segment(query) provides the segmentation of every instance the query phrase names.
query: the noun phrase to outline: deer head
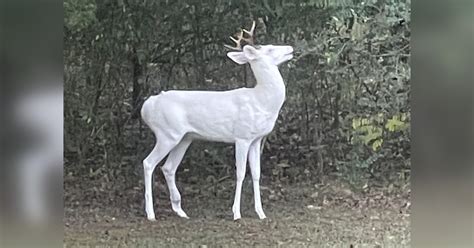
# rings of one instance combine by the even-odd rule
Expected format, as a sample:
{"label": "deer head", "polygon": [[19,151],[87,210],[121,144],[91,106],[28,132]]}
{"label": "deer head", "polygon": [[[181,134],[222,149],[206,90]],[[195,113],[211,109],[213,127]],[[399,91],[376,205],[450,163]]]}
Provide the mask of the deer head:
{"label": "deer head", "polygon": [[[255,45],[254,36],[255,25],[255,21],[254,21],[250,30],[242,29],[240,33],[237,37],[237,39],[230,37],[230,39],[236,43],[235,47],[224,45],[228,48],[237,51],[227,53],[227,55],[230,59],[239,64],[243,64],[247,63],[254,64],[262,64],[262,63],[267,65],[276,66],[293,58],[293,49],[291,46],[279,45]],[[248,44],[242,46],[242,41],[244,41]],[[244,37],[245,33],[248,37]]]}

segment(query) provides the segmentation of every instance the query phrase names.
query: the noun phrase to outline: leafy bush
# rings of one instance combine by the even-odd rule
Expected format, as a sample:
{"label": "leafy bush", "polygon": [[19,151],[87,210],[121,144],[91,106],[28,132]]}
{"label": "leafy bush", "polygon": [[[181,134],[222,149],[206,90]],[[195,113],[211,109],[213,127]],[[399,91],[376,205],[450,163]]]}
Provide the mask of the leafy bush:
{"label": "leafy bush", "polygon": [[[76,175],[111,176],[141,177],[141,161],[151,149],[154,139],[151,133],[140,121],[138,111],[145,97],[169,89],[194,89],[221,90],[253,85],[255,81],[248,67],[236,66],[226,58],[223,44],[228,42],[227,37],[243,26],[257,20],[257,41],[262,43],[291,44],[295,49],[295,59],[280,67],[287,85],[287,99],[273,133],[269,136],[265,145],[264,170],[270,170],[277,164],[285,164],[298,173],[290,176],[295,180],[301,175],[315,179],[324,175],[336,174],[356,184],[371,178],[390,179],[395,175],[406,175],[410,165],[410,108],[409,104],[410,84],[410,1],[379,0],[359,1],[208,1],[147,1],[143,2],[109,0],[97,2],[68,0],[65,4],[65,74],[66,172]],[[233,164],[232,154],[225,145],[215,145],[218,156],[212,156],[197,149],[191,149],[185,162],[190,163],[198,161],[200,167],[215,163],[216,157],[227,156],[225,162]],[[281,177],[289,176],[284,173],[276,173]]]}

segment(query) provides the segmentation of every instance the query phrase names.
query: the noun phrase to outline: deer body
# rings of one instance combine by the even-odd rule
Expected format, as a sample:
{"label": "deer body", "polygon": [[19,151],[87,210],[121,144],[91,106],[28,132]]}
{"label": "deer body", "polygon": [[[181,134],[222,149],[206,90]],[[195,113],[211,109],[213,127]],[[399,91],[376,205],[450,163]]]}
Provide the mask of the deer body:
{"label": "deer body", "polygon": [[156,144],[152,151],[143,162],[144,167],[145,199],[145,207],[148,220],[155,220],[152,195],[152,175],[157,164],[168,154],[168,158],[162,168],[170,193],[172,209],[181,217],[189,218],[181,207],[181,197],[175,183],[175,173],[188,147],[194,139],[199,139],[222,142],[235,143],[236,175],[237,176],[234,203],[232,208],[235,219],[241,219],[240,210],[241,189],[245,174],[247,162],[249,163],[253,182],[255,209],[260,219],[266,218],[261,203],[259,182],[260,178],[260,150],[262,138],[272,131],[285,98],[285,86],[281,75],[278,69],[279,64],[292,58],[292,46],[277,46],[269,45],[256,48],[248,45],[238,52],[228,52],[228,57],[238,64],[250,63],[253,72],[258,84],[253,88],[243,88],[227,91],[173,91],[163,92],[146,100],[141,110],[142,118],[156,136]]}
{"label": "deer body", "polygon": [[[173,91],[163,92],[159,95],[150,97],[144,104],[142,110],[142,117],[149,126],[156,129],[168,136],[179,138],[188,135],[194,138],[213,141],[233,143],[238,139],[253,139],[267,135],[272,130],[285,97],[285,90],[283,82],[276,81],[279,85],[275,87],[269,87],[258,85],[254,88],[243,88],[227,91],[218,92],[214,91]],[[172,130],[166,127],[173,127]]]}

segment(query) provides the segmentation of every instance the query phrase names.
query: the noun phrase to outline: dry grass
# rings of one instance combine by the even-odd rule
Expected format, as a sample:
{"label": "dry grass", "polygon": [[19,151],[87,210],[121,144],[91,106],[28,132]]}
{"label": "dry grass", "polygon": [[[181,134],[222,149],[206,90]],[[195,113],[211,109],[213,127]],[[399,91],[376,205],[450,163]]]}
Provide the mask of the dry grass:
{"label": "dry grass", "polygon": [[[259,220],[253,210],[251,183],[245,183],[242,210],[243,219],[236,222],[232,220],[232,181],[223,182],[222,188],[229,189],[223,193],[215,189],[197,190],[204,185],[184,186],[184,190],[193,193],[183,195],[183,207],[192,218],[188,220],[179,218],[171,212],[166,194],[160,193],[155,207],[158,222],[147,222],[140,205],[141,191],[136,192],[126,200],[129,204],[120,203],[121,208],[111,205],[96,205],[83,202],[74,204],[66,202],[65,247],[254,247],[352,247],[409,247],[410,242],[409,219],[409,192],[393,192],[389,194],[380,190],[372,190],[356,193],[339,184],[332,184],[320,188],[312,186],[286,186],[277,191],[278,187],[264,188],[263,193],[264,206],[268,219]],[[158,190],[164,192],[163,186],[158,185]]]}

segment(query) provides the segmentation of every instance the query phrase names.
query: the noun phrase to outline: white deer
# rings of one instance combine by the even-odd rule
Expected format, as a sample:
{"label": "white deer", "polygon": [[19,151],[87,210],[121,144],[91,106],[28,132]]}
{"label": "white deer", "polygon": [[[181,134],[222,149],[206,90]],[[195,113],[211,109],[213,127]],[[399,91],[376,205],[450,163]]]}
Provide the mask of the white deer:
{"label": "white deer", "polygon": [[[260,194],[260,151],[262,139],[272,131],[285,98],[285,87],[283,79],[278,69],[278,65],[291,59],[293,50],[292,46],[263,45],[259,46],[253,44],[253,34],[255,27],[254,21],[250,31],[243,29],[237,39],[231,38],[237,45],[231,48],[238,51],[226,53],[228,57],[238,64],[250,63],[251,68],[255,76],[257,83],[254,88],[242,88],[226,91],[163,91],[158,95],[152,96],[144,102],[141,113],[143,119],[153,132],[156,138],[156,143],[151,153],[144,159],[145,207],[148,220],[155,221],[155,215],[153,207],[152,182],[153,171],[159,162],[168,155],[167,159],[162,168],[169,189],[172,208],[180,217],[189,218],[181,207],[181,197],[175,182],[175,173],[188,147],[194,139],[231,143],[235,143],[236,177],[236,185],[234,203],[232,208],[234,221],[241,218],[240,207],[242,185],[246,171],[247,160],[249,162],[253,183],[255,210],[261,220],[266,218],[262,206]],[[249,44],[242,47],[242,40]],[[244,33],[249,38],[244,38]]]}

